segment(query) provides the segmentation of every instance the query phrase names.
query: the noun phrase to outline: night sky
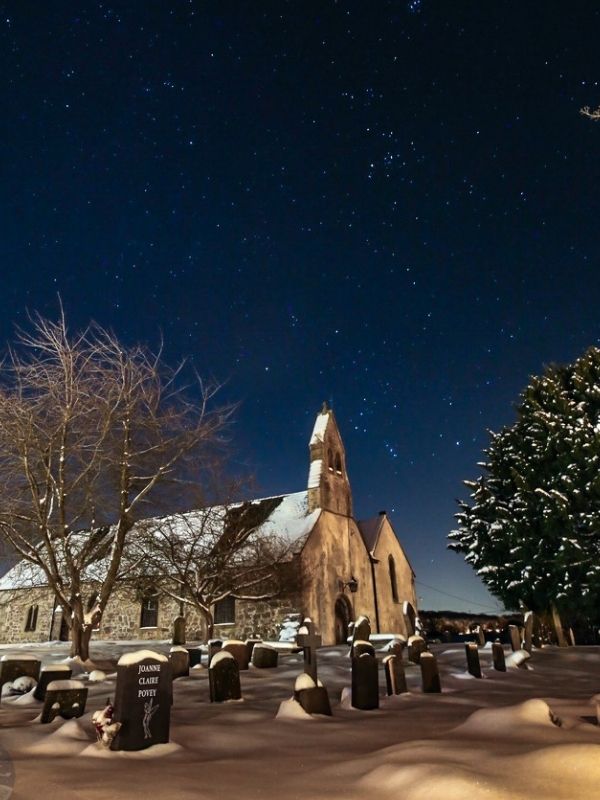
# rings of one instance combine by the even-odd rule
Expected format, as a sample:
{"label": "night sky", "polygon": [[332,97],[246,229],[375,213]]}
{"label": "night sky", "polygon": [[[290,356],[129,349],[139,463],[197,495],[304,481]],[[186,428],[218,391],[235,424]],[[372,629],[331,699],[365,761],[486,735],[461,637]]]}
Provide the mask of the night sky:
{"label": "night sky", "polygon": [[37,2],[18,0],[0,5],[1,254],[0,341],[10,339],[30,308],[55,317],[59,292],[73,328],[95,318],[130,343],[139,340],[156,345],[163,331],[168,361],[188,355],[201,373],[228,381],[221,399],[241,401],[234,433],[236,467],[255,471],[261,495],[301,490],[307,482],[309,432],[323,399],[332,404],[344,439],[358,517],[387,509],[416,571],[421,606],[490,611],[499,607],[459,556],[445,550],[463,478],[475,477],[488,430],[512,421],[515,400],[529,377],[551,361],[569,361],[600,340],[598,164],[600,126],[579,114],[582,105],[600,106],[599,63],[600,16],[597,2],[482,2],[478,0],[236,2]]}

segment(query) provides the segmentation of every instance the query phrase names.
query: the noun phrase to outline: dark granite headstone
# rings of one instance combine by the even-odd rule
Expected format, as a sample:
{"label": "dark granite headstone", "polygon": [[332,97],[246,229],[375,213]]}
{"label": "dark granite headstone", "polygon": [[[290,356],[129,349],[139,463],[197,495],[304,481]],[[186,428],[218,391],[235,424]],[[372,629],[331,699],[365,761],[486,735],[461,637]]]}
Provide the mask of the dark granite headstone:
{"label": "dark granite headstone", "polygon": [[367,641],[360,640],[356,640],[353,645],[353,657],[360,657],[363,653],[367,653],[372,656],[375,656],[375,649],[371,643]]}
{"label": "dark granite headstone", "polygon": [[379,694],[378,663],[375,657],[365,652],[362,656],[352,656],[352,688],[351,703],[354,708],[365,710],[371,710],[379,707]]}
{"label": "dark granite headstone", "polygon": [[303,625],[300,629],[296,640],[298,645],[303,649],[304,661],[304,672],[312,678],[315,684],[317,684],[317,648],[321,645],[322,637],[316,633],[314,623],[308,618],[304,620]]}
{"label": "dark granite headstone", "polygon": [[326,688],[322,686],[313,686],[294,691],[294,698],[308,714],[320,714],[328,716],[332,716],[331,706]]}
{"label": "dark granite headstone", "polygon": [[156,744],[168,743],[169,735],[172,688],[171,667],[168,659],[163,655],[147,650],[123,654],[117,665],[117,679],[113,719],[122,725],[111,744],[111,749],[131,751],[142,750]]}
{"label": "dark granite headstone", "polygon": [[383,660],[386,680],[386,689],[388,695],[395,695],[408,692],[404,669],[401,658],[394,654],[386,656]]}
{"label": "dark granite headstone", "polygon": [[171,648],[169,656],[172,678],[174,680],[181,677],[188,677],[189,675],[190,661],[189,654],[186,648],[177,646]]}
{"label": "dark granite headstone", "polygon": [[506,667],[504,649],[502,644],[498,641],[497,641],[492,644],[492,648],[493,666],[496,671],[501,671],[506,672]]}
{"label": "dark granite headstone", "polygon": [[467,670],[474,678],[482,678],[478,649],[476,643],[468,642],[465,645],[467,664]]}
{"label": "dark granite headstone", "polygon": [[211,661],[213,656],[222,649],[223,645],[223,641],[219,639],[209,639],[207,645],[208,649],[207,666],[210,666]]}
{"label": "dark granite headstone", "polygon": [[441,686],[436,658],[431,652],[423,652],[420,657],[420,663],[422,679],[422,691],[425,693],[441,693]]}
{"label": "dark granite headstone", "polygon": [[416,634],[416,612],[413,606],[408,600],[403,603],[403,615],[405,623],[406,629],[407,637],[410,637]]}
{"label": "dark granite headstone", "polygon": [[190,668],[201,665],[202,657],[202,650],[198,647],[193,648],[186,648],[189,656],[189,664]]}
{"label": "dark granite headstone", "polygon": [[237,700],[241,699],[241,689],[238,663],[233,654],[225,648],[213,656],[209,670],[209,680],[210,698],[211,702],[224,702],[230,700]]}
{"label": "dark granite headstone", "polygon": [[267,645],[258,644],[253,647],[252,662],[253,666],[260,669],[265,668],[274,668],[278,666],[278,651],[274,648]]}
{"label": "dark granite headstone", "polygon": [[237,640],[228,640],[223,645],[222,650],[229,652],[233,656],[237,663],[239,670],[246,670],[249,668],[248,649],[244,642]]}
{"label": "dark granite headstone", "polygon": [[32,656],[25,655],[19,656],[4,655],[0,660],[0,694],[4,684],[15,680],[20,677],[31,677],[37,682],[39,678],[41,664],[40,660]]}
{"label": "dark granite headstone", "polygon": [[42,667],[36,687],[34,691],[34,698],[40,701],[44,701],[48,684],[53,681],[64,680],[70,679],[72,674],[72,670],[67,664],[53,664]]}
{"label": "dark granite headstone", "polygon": [[185,617],[180,615],[175,618],[173,622],[173,631],[172,644],[178,646],[186,645],[186,621]]}
{"label": "dark granite headstone", "polygon": [[52,722],[57,715],[65,719],[80,718],[85,712],[88,690],[79,680],[53,680],[46,686],[45,699],[40,721],[43,725]]}
{"label": "dark granite headstone", "polygon": [[262,642],[262,639],[258,638],[248,638],[244,641],[247,648],[248,654],[248,663],[252,662],[253,649],[256,645]]}
{"label": "dark granite headstone", "polygon": [[408,659],[415,664],[419,664],[421,655],[423,653],[428,649],[425,641],[422,637],[414,635],[409,638],[408,643]]}
{"label": "dark granite headstone", "polygon": [[533,629],[534,619],[534,615],[532,611],[525,612],[522,648],[531,654],[533,649],[532,644]]}
{"label": "dark granite headstone", "polygon": [[521,644],[519,632],[519,628],[515,625],[509,625],[508,630],[510,641],[512,651],[515,652],[521,649]]}

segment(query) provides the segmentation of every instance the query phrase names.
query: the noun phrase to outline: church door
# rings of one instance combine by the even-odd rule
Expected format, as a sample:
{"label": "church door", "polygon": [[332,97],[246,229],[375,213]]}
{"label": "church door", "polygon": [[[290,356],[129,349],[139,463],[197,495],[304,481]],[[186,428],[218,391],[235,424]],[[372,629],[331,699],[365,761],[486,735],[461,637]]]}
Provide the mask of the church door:
{"label": "church door", "polygon": [[346,643],[348,634],[348,626],[353,617],[352,608],[347,598],[342,595],[336,600],[335,609],[335,636],[336,644],[341,644]]}

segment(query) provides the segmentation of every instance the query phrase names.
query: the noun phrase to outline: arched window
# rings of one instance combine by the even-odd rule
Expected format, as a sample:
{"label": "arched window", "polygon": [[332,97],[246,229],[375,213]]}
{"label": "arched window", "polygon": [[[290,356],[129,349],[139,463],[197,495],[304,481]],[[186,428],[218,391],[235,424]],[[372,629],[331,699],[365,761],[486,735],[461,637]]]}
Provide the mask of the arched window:
{"label": "arched window", "polygon": [[231,595],[215,603],[214,612],[214,624],[230,624],[235,623],[235,598]]}
{"label": "arched window", "polygon": [[331,448],[329,448],[327,452],[327,462],[328,470],[331,472],[335,471],[334,470],[334,459],[333,452]]}
{"label": "arched window", "polygon": [[341,475],[342,473],[342,463],[341,454],[337,451],[335,458],[335,469],[337,473]]}
{"label": "arched window", "polygon": [[388,559],[388,563],[390,580],[392,595],[394,602],[399,602],[396,573],[395,567],[395,563],[392,555],[389,555]]}
{"label": "arched window", "polygon": [[25,632],[31,632],[36,630],[37,624],[38,611],[39,609],[38,605],[33,605],[29,607],[25,627]]}
{"label": "arched window", "polygon": [[153,628],[158,626],[158,594],[149,592],[143,596],[141,602],[141,611],[140,628]]}

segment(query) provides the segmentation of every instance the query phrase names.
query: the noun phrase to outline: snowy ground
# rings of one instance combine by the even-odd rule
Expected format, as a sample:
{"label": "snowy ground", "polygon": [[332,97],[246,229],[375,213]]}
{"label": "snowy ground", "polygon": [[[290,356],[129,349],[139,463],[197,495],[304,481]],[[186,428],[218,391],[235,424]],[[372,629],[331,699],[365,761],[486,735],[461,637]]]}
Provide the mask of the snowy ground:
{"label": "snowy ground", "polygon": [[[250,670],[242,673],[243,703],[209,704],[207,670],[201,669],[175,682],[171,734],[172,744],[134,754],[115,754],[97,749],[90,715],[114,694],[114,665],[120,652],[137,649],[137,643],[93,643],[93,660],[109,673],[106,682],[91,683],[86,715],[76,722],[58,719],[44,727],[35,721],[41,706],[35,701],[3,699],[0,711],[0,744],[9,758],[5,763],[0,751],[0,782],[12,763],[15,775],[13,799],[98,800],[106,798],[156,800],[232,798],[247,800],[343,798],[347,800],[369,797],[399,800],[518,800],[529,798],[564,800],[600,797],[600,728],[596,725],[593,695],[600,691],[600,647],[535,650],[528,671],[512,668],[505,674],[492,671],[490,650],[480,650],[486,678],[480,681],[466,675],[463,645],[438,645],[431,648],[438,655],[444,692],[439,696],[420,693],[420,670],[407,665],[410,694],[382,700],[381,709],[364,713],[339,704],[342,689],[350,684],[350,666],[345,647],[319,649],[319,676],[329,690],[334,718],[274,719],[281,702],[290,697],[296,675],[303,669],[301,655],[283,654],[278,670]],[[63,643],[23,648],[48,663],[64,659],[68,653]],[[168,653],[168,643],[143,644]],[[0,655],[20,649],[0,647]],[[549,709],[560,724],[552,723]],[[0,788],[0,800],[9,795]]]}

